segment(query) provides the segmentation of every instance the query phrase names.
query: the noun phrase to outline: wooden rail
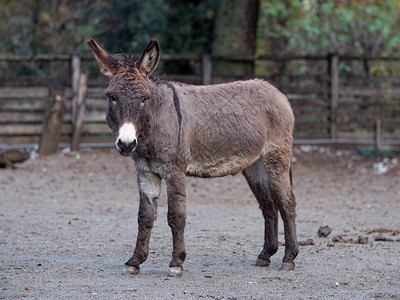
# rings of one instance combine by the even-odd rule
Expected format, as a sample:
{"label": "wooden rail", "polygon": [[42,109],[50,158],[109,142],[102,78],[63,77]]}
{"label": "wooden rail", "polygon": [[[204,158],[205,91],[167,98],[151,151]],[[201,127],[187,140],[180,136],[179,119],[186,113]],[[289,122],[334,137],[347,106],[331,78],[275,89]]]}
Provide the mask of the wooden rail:
{"label": "wooden rail", "polygon": [[[391,75],[385,76],[377,76],[354,74],[341,74],[340,69],[342,63],[354,62],[360,65],[370,62],[382,61],[400,64],[400,57],[380,57],[370,56],[360,57],[331,55],[309,56],[287,56],[283,57],[262,55],[250,56],[226,55],[179,55],[162,55],[161,61],[190,61],[200,64],[200,73],[187,75],[176,74],[166,75],[166,79],[181,81],[194,84],[213,84],[242,79],[248,79],[254,76],[218,76],[213,73],[213,61],[242,62],[264,62],[274,66],[304,62],[311,65],[322,64],[326,70],[315,74],[293,75],[289,72],[256,76],[271,82],[287,95],[292,105],[296,118],[295,143],[341,145],[372,145],[378,148],[400,148],[400,77]],[[104,93],[107,82],[105,78],[89,77],[86,91],[79,88],[79,81],[86,82],[80,76],[86,72],[84,65],[95,60],[91,56],[41,55],[32,57],[28,56],[0,56],[0,62],[19,63],[30,61],[52,63],[63,63],[69,66],[70,75],[66,77],[0,77],[0,145],[30,145],[37,144],[43,131],[43,123],[46,104],[49,98],[49,82],[59,82],[65,85],[66,109],[63,117],[60,144],[65,145],[73,142],[73,148],[77,149],[81,145],[107,145],[112,142],[111,133],[104,121],[106,104]]]}

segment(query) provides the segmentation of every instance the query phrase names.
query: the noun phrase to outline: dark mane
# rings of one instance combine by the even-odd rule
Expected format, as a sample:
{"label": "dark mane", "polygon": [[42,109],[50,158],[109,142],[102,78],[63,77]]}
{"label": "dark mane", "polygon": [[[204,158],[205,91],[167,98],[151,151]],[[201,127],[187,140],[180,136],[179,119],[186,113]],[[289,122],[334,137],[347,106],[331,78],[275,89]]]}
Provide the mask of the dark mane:
{"label": "dark mane", "polygon": [[[139,62],[140,58],[137,54],[133,54],[129,51],[128,55],[124,52],[121,49],[122,53],[114,54],[113,57],[114,57],[119,61],[125,65],[131,67],[137,67],[137,63]],[[161,74],[152,73],[149,77],[151,80],[157,83],[166,83],[165,76],[167,74],[159,75]]]}
{"label": "dark mane", "polygon": [[113,55],[116,59],[124,64],[134,67],[136,67],[137,63],[138,62],[140,58],[139,56],[135,54],[131,54],[130,50],[127,56],[126,52],[125,54],[124,52]]}

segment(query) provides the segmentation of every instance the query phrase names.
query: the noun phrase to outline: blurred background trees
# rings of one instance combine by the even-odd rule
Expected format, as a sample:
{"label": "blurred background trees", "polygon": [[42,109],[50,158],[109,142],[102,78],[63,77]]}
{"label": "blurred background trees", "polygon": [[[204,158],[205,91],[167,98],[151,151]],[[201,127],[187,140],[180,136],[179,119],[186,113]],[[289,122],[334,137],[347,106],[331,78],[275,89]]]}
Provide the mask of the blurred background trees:
{"label": "blurred background trees", "polygon": [[[0,55],[20,55],[89,53],[85,43],[86,38],[93,36],[109,51],[114,53],[131,50],[135,53],[140,53],[152,36],[159,39],[164,54],[189,53],[242,54],[293,55],[338,53],[349,55],[398,55],[400,51],[400,0],[334,0],[330,1],[312,0],[152,0],[145,1],[139,0],[121,1],[117,0],[20,0],[16,1],[0,1],[0,36]],[[188,63],[170,63],[166,69],[173,72],[190,72],[193,66]],[[18,71],[39,74],[44,73],[35,63],[25,63],[24,67]]]}
{"label": "blurred background trees", "polygon": [[294,0],[269,0],[261,2],[261,16],[259,20],[258,35],[259,43],[258,48],[260,52],[267,54],[304,54],[319,54],[336,53],[348,55],[397,55],[400,50],[400,37],[398,33],[400,28],[400,0],[333,0],[329,1],[317,0],[302,1]]}
{"label": "blurred background trees", "polygon": [[[256,48],[256,36],[259,11],[259,0],[220,0],[217,9],[215,24],[213,46],[213,54],[220,55],[227,55],[231,54],[242,55],[254,55]],[[222,75],[228,75],[253,74],[254,64],[242,62],[218,62],[215,67],[215,72]]]}

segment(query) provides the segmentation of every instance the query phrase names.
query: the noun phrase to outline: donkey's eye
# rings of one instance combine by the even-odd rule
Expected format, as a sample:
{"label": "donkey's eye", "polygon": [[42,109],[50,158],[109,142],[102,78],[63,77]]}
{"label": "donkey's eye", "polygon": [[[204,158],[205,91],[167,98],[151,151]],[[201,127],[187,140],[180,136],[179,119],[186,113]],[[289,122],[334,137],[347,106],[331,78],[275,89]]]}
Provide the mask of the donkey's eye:
{"label": "donkey's eye", "polygon": [[145,97],[141,99],[140,104],[144,104],[146,102],[147,98],[145,98]]}
{"label": "donkey's eye", "polygon": [[109,102],[112,104],[116,104],[116,100],[114,96],[109,96]]}

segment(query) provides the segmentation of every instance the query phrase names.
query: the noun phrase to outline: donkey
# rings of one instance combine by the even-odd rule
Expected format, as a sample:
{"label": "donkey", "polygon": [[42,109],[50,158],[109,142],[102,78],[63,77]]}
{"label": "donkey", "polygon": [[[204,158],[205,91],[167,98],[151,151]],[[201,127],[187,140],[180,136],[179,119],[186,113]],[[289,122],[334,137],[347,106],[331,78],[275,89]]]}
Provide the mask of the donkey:
{"label": "donkey", "polygon": [[186,255],[184,236],[186,218],[186,176],[208,178],[232,175],[242,172],[258,202],[265,221],[263,248],[256,261],[256,266],[267,266],[271,263],[270,257],[278,251],[278,210],[283,220],[285,237],[285,252],[281,267],[284,270],[294,270],[294,260],[298,253],[295,219],[296,213],[296,201],[292,190],[291,157],[294,116],[287,98],[276,88],[267,82],[259,79],[215,85],[199,86],[161,80],[152,75],[160,60],[160,47],[157,39],[151,39],[140,58],[117,58],[103,50],[92,38],[88,43],[102,71],[110,80],[106,93],[108,100],[106,120],[114,135],[116,148],[122,156],[131,156],[135,163],[140,199],[138,215],[138,232],[136,246],[133,255],[126,263],[127,270],[133,274],[139,274],[140,266],[148,257],[150,235],[154,223],[162,179],[166,180],[168,204],[168,223],[172,231],[173,243],[172,259],[169,265],[171,275],[181,276]]}

